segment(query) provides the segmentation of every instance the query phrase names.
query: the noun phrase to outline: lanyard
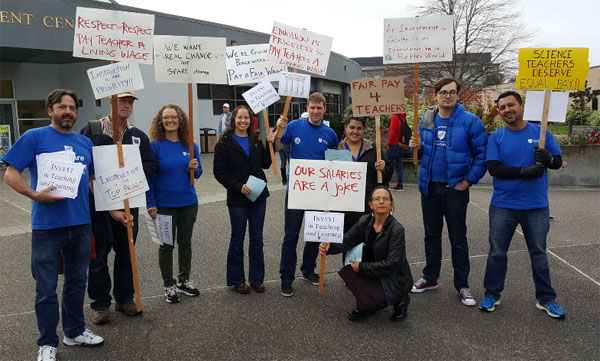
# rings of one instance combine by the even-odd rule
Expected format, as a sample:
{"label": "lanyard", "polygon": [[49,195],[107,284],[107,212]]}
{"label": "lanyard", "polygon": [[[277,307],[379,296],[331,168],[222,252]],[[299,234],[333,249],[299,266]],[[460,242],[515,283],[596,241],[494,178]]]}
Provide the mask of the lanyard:
{"label": "lanyard", "polygon": [[352,154],[352,152],[349,147],[347,143],[344,143],[346,149],[350,151],[351,151],[352,159],[355,163],[360,157],[362,152],[363,144],[365,143],[361,142],[361,146],[360,147],[357,155],[356,158]]}

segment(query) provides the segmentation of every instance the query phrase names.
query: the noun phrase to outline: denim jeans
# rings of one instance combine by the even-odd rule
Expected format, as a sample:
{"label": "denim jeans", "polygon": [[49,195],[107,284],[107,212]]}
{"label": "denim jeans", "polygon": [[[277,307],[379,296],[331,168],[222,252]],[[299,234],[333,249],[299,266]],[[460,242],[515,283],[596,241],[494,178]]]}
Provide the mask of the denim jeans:
{"label": "denim jeans", "polygon": [[[284,222],[284,238],[282,246],[282,250],[280,266],[280,274],[282,284],[294,282],[295,276],[295,271],[297,263],[297,258],[296,249],[299,238],[299,234],[302,224],[304,216],[304,210],[288,209],[288,195],[286,192]],[[301,271],[304,276],[314,274],[318,252],[319,242],[305,242],[304,247],[301,267]]]}
{"label": "denim jeans", "polygon": [[428,195],[421,194],[421,200],[425,237],[426,265],[423,270],[423,278],[430,282],[437,282],[440,273],[442,254],[442,239],[443,219],[445,218],[448,229],[454,273],[454,285],[457,290],[469,287],[468,282],[470,267],[468,249],[466,220],[467,206],[469,202],[469,189],[462,191],[447,188],[447,184],[430,182]]}
{"label": "denim jeans", "polygon": [[54,347],[58,347],[58,337],[56,330],[59,319],[59,306],[56,292],[59,268],[59,257],[62,253],[64,265],[64,282],[62,296],[62,322],[64,334],[68,337],[73,338],[82,334],[85,329],[83,306],[87,279],[86,274],[89,263],[91,247],[91,231],[90,224],[44,230],[32,230],[31,272],[36,282],[35,310],[40,337],[37,342],[38,346],[48,345]]}
{"label": "denim jeans", "polygon": [[[94,310],[101,310],[108,309],[111,304],[111,299],[110,291],[112,286],[114,298],[116,303],[121,304],[126,304],[133,301],[134,290],[128,239],[127,232],[127,228],[120,223],[108,216],[107,224],[110,231],[108,236],[97,237],[100,232],[98,225],[93,225],[95,240],[96,258],[90,262],[88,281],[88,296],[92,299],[91,308]],[[133,238],[135,243],[138,231],[138,208],[132,208],[131,213],[134,222],[133,231]],[[113,272],[113,277],[114,287],[112,285],[108,267],[108,256],[111,250],[115,252]],[[102,234],[106,234],[105,230]]]}
{"label": "denim jeans", "polygon": [[255,285],[264,284],[264,275],[263,230],[266,207],[266,199],[243,206],[228,206],[229,210],[231,225],[231,236],[227,258],[227,273],[226,278],[228,286],[242,284],[246,281],[244,269],[244,240],[246,232],[246,224],[248,224],[249,234],[249,283]]}
{"label": "denim jeans", "polygon": [[536,298],[542,305],[555,300],[556,294],[551,284],[548,261],[546,251],[546,239],[549,229],[549,207],[529,210],[516,210],[501,208],[490,205],[489,212],[489,237],[490,249],[487,261],[485,276],[484,280],[485,296],[499,300],[504,287],[505,278],[507,270],[507,253],[517,225],[521,225],[531,261],[532,274],[536,292]]}
{"label": "denim jeans", "polygon": [[398,184],[403,184],[403,166],[402,162],[404,154],[404,150],[397,145],[391,145],[386,152],[386,160],[393,163],[396,169],[397,173],[397,178]]}

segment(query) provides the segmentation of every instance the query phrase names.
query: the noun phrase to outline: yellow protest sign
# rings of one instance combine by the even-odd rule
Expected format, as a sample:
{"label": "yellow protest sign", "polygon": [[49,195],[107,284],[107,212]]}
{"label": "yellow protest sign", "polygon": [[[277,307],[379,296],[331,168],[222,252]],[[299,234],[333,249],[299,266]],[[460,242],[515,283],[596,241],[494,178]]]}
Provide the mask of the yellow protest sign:
{"label": "yellow protest sign", "polygon": [[589,69],[588,54],[590,49],[586,48],[523,48],[519,50],[519,71],[516,81],[516,88],[527,90],[560,90],[564,91],[573,90],[583,90]]}

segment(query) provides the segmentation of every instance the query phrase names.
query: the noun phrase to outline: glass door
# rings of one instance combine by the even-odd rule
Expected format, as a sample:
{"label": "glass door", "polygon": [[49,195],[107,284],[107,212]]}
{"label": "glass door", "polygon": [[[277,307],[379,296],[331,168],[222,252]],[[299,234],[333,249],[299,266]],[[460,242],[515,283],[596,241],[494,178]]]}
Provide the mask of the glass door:
{"label": "glass door", "polygon": [[12,145],[16,141],[18,132],[16,118],[15,100],[0,100],[0,157],[4,155]]}

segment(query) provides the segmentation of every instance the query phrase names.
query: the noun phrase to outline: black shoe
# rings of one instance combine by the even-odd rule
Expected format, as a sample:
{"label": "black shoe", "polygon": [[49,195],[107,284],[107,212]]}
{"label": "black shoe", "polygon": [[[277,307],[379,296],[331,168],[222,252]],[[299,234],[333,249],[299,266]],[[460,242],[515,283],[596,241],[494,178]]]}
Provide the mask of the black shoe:
{"label": "black shoe", "polygon": [[180,300],[177,289],[175,285],[170,285],[172,286],[165,287],[165,291],[166,301],[169,303],[178,303]]}
{"label": "black shoe", "polygon": [[371,315],[374,313],[370,312],[364,312],[356,308],[348,313],[347,318],[351,321],[361,321],[366,319]]}
{"label": "black shoe", "polygon": [[198,296],[200,292],[199,291],[194,285],[192,281],[188,280],[187,280],[182,283],[178,283],[176,287],[177,287],[178,292],[184,293],[186,295],[192,297]]}
{"label": "black shoe", "polygon": [[303,276],[303,279],[307,281],[313,283],[311,284],[319,286],[319,282],[320,278],[318,274],[312,273],[313,274]]}
{"label": "black shoe", "polygon": [[294,293],[293,288],[291,283],[282,283],[281,288],[281,294],[285,297],[290,297],[294,295]]}
{"label": "black shoe", "polygon": [[407,317],[408,311],[407,313],[409,302],[410,304],[410,298],[407,294],[406,299],[394,305],[393,306],[393,313],[390,319],[390,321],[395,322],[399,322],[404,321]]}

